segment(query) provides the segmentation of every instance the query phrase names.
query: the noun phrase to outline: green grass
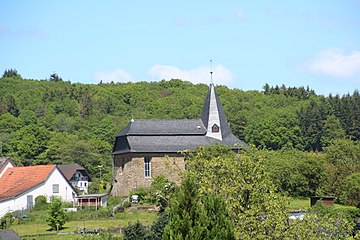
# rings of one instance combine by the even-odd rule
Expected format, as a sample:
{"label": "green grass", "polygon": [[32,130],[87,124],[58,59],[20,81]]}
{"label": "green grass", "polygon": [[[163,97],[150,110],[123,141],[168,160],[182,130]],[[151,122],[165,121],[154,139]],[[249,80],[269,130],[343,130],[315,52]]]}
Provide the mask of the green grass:
{"label": "green grass", "polygon": [[[90,220],[70,221],[65,223],[62,230],[58,231],[61,233],[68,232],[75,232],[79,229],[85,227],[88,229],[104,229],[124,227],[128,226],[128,223],[133,223],[139,220],[143,225],[150,226],[156,220],[157,214],[156,212],[138,211],[132,212],[126,212],[117,214],[114,218],[98,219],[94,220]],[[13,225],[9,228],[12,229],[20,236],[29,235],[46,234],[53,233],[56,231],[49,231],[49,227],[46,222],[41,222],[43,223],[29,221],[23,224]]]}
{"label": "green grass", "polygon": [[306,210],[310,208],[310,199],[308,198],[292,198],[290,202],[289,207],[292,210],[302,210],[300,211]]}
{"label": "green grass", "polygon": [[[101,240],[105,238],[101,235],[88,235],[84,236],[80,234],[60,234],[62,235],[44,236],[35,237],[27,238],[23,238],[29,240],[35,240],[33,239],[40,240]],[[123,235],[119,234],[113,234],[110,236],[115,237],[117,237],[114,239],[122,239],[123,237]],[[106,239],[108,239],[107,237]]]}

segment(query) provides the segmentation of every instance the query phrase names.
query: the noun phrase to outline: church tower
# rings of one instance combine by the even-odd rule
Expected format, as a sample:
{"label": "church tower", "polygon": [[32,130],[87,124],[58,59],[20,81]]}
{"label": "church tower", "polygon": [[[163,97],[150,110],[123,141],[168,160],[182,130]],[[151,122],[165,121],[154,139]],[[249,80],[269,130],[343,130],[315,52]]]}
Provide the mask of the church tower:
{"label": "church tower", "polygon": [[[202,111],[201,115],[201,119],[207,131],[205,136],[212,138],[222,141],[229,135],[231,134],[231,130],[219,99],[216,92],[212,77],[213,74],[212,67],[210,72],[211,76],[211,82],[209,88]],[[213,62],[210,60],[211,64]]]}

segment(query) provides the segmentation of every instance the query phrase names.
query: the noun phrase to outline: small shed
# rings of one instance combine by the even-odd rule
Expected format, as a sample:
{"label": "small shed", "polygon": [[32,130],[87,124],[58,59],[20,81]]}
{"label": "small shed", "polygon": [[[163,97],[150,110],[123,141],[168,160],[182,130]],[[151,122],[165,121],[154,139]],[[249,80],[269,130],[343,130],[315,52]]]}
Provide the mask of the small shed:
{"label": "small shed", "polygon": [[75,198],[75,206],[79,207],[88,206],[92,206],[96,207],[97,210],[99,206],[100,207],[106,207],[107,205],[107,194],[88,194],[86,195],[80,195],[76,197]]}
{"label": "small shed", "polygon": [[334,196],[312,196],[311,195],[310,200],[311,207],[315,205],[318,202],[316,201],[320,201],[325,205],[332,206],[334,204],[336,197]]}

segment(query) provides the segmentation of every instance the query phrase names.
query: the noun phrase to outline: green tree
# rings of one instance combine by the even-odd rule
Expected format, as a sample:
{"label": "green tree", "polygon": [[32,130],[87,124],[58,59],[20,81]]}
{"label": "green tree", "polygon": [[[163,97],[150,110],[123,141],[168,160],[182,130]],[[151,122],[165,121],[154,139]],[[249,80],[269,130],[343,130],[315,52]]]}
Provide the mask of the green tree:
{"label": "green tree", "polygon": [[47,222],[50,227],[51,227],[51,230],[61,230],[63,225],[65,224],[65,213],[62,206],[62,202],[60,198],[55,196],[52,196],[51,199],[51,203],[49,204],[48,211],[48,215]]}
{"label": "green tree", "polygon": [[188,162],[189,173],[194,177],[199,186],[199,190],[201,194],[210,193],[212,192],[224,197],[230,215],[235,225],[235,231],[238,239],[264,239],[270,236],[277,238],[283,237],[284,232],[288,218],[285,205],[286,199],[275,193],[275,188],[270,179],[266,171],[264,160],[254,149],[245,150],[238,154],[223,146],[215,146],[205,148],[201,147],[197,148],[196,152],[190,155]]}
{"label": "green tree", "polygon": [[196,210],[198,203],[199,198],[198,195],[198,191],[197,187],[194,183],[193,179],[189,177],[183,180],[179,190],[175,197],[172,200],[170,204],[169,218],[170,218],[169,224],[164,229],[163,239],[192,239],[195,233],[195,228],[194,230],[196,215]]}
{"label": "green tree", "polygon": [[89,90],[81,96],[79,103],[80,107],[80,116],[83,118],[89,117],[93,112],[93,97]]}
{"label": "green tree", "polygon": [[298,113],[298,117],[300,122],[301,135],[305,145],[305,150],[321,151],[322,149],[321,139],[323,134],[323,116],[321,110],[317,102],[312,98],[309,104],[306,108],[301,108]]}
{"label": "green tree", "polygon": [[165,212],[160,212],[156,221],[151,227],[151,230],[146,234],[145,239],[150,240],[161,240],[162,238],[165,226],[169,223],[169,217],[167,213]]}
{"label": "green tree", "polygon": [[124,230],[124,236],[123,240],[144,240],[145,238],[146,233],[144,227],[141,223],[142,222],[137,221],[137,222],[133,224],[129,224]]}
{"label": "green tree", "polygon": [[34,159],[35,159],[43,152],[47,149],[47,144],[50,137],[49,131],[44,127],[40,127],[37,125],[31,124],[18,130],[14,133],[10,142],[9,143],[10,150],[14,153],[20,158],[22,165],[32,165]]}
{"label": "green tree", "polygon": [[18,117],[22,123],[22,124],[26,126],[26,125],[30,125],[32,124],[36,125],[37,123],[37,118],[34,112],[30,110],[26,109],[23,109]]}
{"label": "green tree", "polygon": [[337,139],[332,141],[331,145],[325,149],[325,157],[327,162],[326,166],[325,175],[321,181],[321,185],[318,190],[318,194],[325,195],[329,195],[338,196],[337,201],[339,202],[343,201],[341,197],[347,181],[346,178],[352,174],[360,171],[360,144],[346,139]]}
{"label": "green tree", "polygon": [[20,113],[20,111],[17,105],[16,100],[13,95],[9,95],[7,98],[7,104],[6,102],[7,107],[7,111],[11,114],[16,117],[18,117]]}
{"label": "green tree", "polygon": [[179,190],[175,197],[171,200],[169,212],[169,216],[170,220],[167,226],[165,227],[162,239],[189,239],[235,239],[233,230],[233,226],[228,214],[224,201],[213,193],[201,196],[199,193],[198,187],[193,178],[189,175],[183,180]]}
{"label": "green tree", "polygon": [[333,115],[329,115],[324,121],[323,124],[324,133],[321,140],[323,146],[329,146],[332,140],[345,138],[346,135],[344,129],[343,129],[340,121],[337,117]]}
{"label": "green tree", "polygon": [[49,81],[54,81],[55,82],[62,81],[62,78],[60,77],[59,76],[57,73],[54,73],[50,75]]}
{"label": "green tree", "polygon": [[345,186],[343,191],[342,198],[345,204],[353,206],[360,208],[360,173],[355,173],[347,177]]}
{"label": "green tree", "polygon": [[322,179],[325,173],[325,164],[324,155],[320,153],[308,152],[304,152],[294,149],[286,149],[288,150],[274,151],[261,151],[262,155],[266,156],[266,160],[265,162],[270,176],[277,189],[278,190],[287,194],[293,197],[299,196],[308,197],[314,195],[319,187]]}
{"label": "green tree", "polygon": [[18,73],[16,69],[6,69],[3,74],[2,77],[3,78],[20,78],[21,80],[21,75]]}
{"label": "green tree", "polygon": [[216,193],[224,197],[228,211],[235,226],[235,231],[238,239],[317,239],[322,237],[336,239],[342,239],[349,236],[351,232],[351,228],[348,221],[340,216],[325,218],[320,217],[315,214],[309,214],[304,221],[289,221],[287,206],[287,199],[276,193],[275,189],[267,172],[263,157],[263,153],[251,148],[241,151],[237,154],[231,151],[229,148],[221,146],[211,146],[213,147],[198,148],[195,153],[191,154],[188,163],[188,174],[192,175],[199,187],[199,193],[202,194]]}

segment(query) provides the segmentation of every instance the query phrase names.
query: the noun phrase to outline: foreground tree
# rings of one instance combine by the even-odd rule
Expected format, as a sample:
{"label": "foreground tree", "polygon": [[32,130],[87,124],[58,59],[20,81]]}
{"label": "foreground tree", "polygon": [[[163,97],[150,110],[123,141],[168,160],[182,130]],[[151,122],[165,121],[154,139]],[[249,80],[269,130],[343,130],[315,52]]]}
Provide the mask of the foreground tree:
{"label": "foreground tree", "polygon": [[254,150],[247,150],[238,155],[229,148],[221,146],[214,146],[207,148],[198,148],[196,152],[190,155],[188,165],[190,170],[189,173],[200,186],[199,190],[201,194],[213,193],[224,197],[228,210],[235,225],[235,231],[238,238],[243,239],[264,239],[269,236],[277,238],[281,238],[286,227],[284,224],[288,218],[286,211],[286,199],[276,194],[271,181],[266,172],[263,158],[255,154]]}
{"label": "foreground tree", "polygon": [[[261,153],[254,149],[249,148],[241,151],[237,154],[229,148],[223,146],[199,147],[197,151],[191,154],[187,162],[189,171],[184,174],[191,176],[199,187],[198,191],[200,196],[205,196],[211,193],[224,197],[227,209],[235,226],[235,234],[238,239],[316,239],[323,237],[329,237],[333,239],[344,239],[342,237],[351,233],[351,228],[348,221],[340,216],[330,217],[323,220],[321,216],[314,213],[309,214],[306,221],[290,221],[287,207],[288,203],[288,199],[276,193],[275,188],[269,176]],[[302,238],[304,234],[306,232],[306,238]]]}
{"label": "foreground tree", "polygon": [[55,196],[52,196],[51,198],[51,202],[49,205],[48,211],[49,217],[48,215],[47,222],[48,224],[51,228],[51,230],[60,230],[65,223],[65,213],[62,207],[62,202],[60,198]]}
{"label": "foreground tree", "polygon": [[145,235],[146,233],[144,227],[141,223],[142,222],[137,221],[137,222],[133,224],[129,224],[124,230],[124,240],[143,240],[145,239]]}
{"label": "foreground tree", "polygon": [[170,202],[169,218],[170,218],[169,224],[165,227],[162,239],[176,239],[180,240],[191,239],[235,239],[232,224],[223,199],[212,193],[205,195],[200,195],[198,187],[191,176],[187,176],[183,181],[179,190],[175,197]]}

